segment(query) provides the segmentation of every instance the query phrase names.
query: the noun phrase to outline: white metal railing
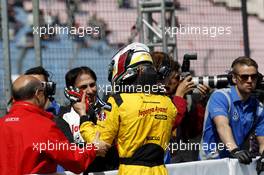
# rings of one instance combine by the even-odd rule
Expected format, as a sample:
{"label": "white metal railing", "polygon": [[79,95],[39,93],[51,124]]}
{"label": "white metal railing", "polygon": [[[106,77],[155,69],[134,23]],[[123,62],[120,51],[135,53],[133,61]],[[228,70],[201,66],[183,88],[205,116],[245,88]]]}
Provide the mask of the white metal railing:
{"label": "white metal railing", "polygon": [[[166,166],[168,170],[168,174],[171,175],[257,175],[256,168],[256,159],[254,159],[252,163],[248,165],[240,164],[237,159],[233,159],[225,158],[226,159],[212,160],[198,161],[192,162],[173,164],[167,164]],[[109,172],[89,173],[89,175],[117,175],[118,171],[107,171]],[[70,172],[65,172],[63,173],[51,174],[54,175],[76,175]],[[264,171],[260,174],[264,175]]]}

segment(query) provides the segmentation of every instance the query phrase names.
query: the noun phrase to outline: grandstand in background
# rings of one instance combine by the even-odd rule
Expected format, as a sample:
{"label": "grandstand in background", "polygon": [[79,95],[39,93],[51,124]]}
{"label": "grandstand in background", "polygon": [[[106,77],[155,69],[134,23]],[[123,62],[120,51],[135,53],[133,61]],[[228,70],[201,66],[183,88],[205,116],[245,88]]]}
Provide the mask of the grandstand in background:
{"label": "grandstand in background", "polygon": [[[52,78],[57,84],[57,93],[56,97],[62,104],[64,101],[63,89],[64,85],[64,75],[70,69],[77,66],[85,65],[90,67],[97,73],[99,85],[107,85],[107,71],[110,60],[119,47],[127,43],[131,40],[131,33],[134,32],[138,14],[137,4],[137,0],[123,0],[123,4],[115,0],[78,0],[76,4],[70,4],[74,9],[69,10],[69,4],[64,0],[40,0],[41,18],[41,24],[45,24],[65,26],[68,24],[68,17],[71,12],[74,16],[74,26],[85,26],[97,25],[101,27],[101,36],[96,38],[88,36],[83,38],[73,37],[63,34],[52,36],[45,36],[42,40],[42,50],[43,66],[53,74]],[[177,0],[176,14],[177,24],[183,26],[211,26],[222,27],[230,26],[233,34],[213,37],[194,34],[182,35],[177,35],[177,46],[179,62],[181,63],[184,53],[189,52],[197,52],[198,56],[198,60],[191,63],[191,68],[195,71],[196,75],[207,75],[224,74],[229,67],[234,58],[244,54],[242,19],[240,8],[238,0]],[[29,68],[35,66],[35,59],[32,34],[32,0],[10,0],[9,14],[10,28],[10,40],[11,62],[12,74],[15,75],[22,73]],[[262,11],[252,10],[258,7],[252,3],[249,9],[254,16],[249,16],[249,32],[251,56],[259,63],[260,68],[260,72],[264,73],[264,37],[263,6]],[[0,55],[0,74],[3,78],[4,72],[3,55]],[[4,97],[3,87],[4,83],[2,78],[0,84],[0,95]],[[0,106],[5,108],[6,99],[1,97]],[[0,42],[1,52],[2,53],[2,42]]]}

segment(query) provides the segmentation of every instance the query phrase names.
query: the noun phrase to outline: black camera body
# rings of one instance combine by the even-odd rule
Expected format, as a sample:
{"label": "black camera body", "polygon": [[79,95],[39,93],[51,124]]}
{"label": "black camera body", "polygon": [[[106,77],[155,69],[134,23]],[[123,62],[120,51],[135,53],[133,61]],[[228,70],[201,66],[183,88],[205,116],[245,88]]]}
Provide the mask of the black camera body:
{"label": "black camera body", "polygon": [[42,82],[45,89],[45,95],[49,98],[54,98],[51,96],[54,96],[56,92],[56,83],[52,81],[47,81],[49,82]]}
{"label": "black camera body", "polygon": [[189,73],[190,71],[190,60],[197,60],[197,53],[193,53],[195,54],[184,54],[183,61],[181,68],[181,71],[184,73]]}

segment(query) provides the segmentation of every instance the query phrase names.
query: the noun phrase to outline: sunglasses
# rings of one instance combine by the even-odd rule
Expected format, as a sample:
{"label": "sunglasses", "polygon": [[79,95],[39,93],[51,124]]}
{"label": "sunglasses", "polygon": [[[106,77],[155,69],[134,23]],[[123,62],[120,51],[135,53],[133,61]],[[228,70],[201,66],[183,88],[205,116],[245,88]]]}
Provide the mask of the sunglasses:
{"label": "sunglasses", "polygon": [[258,74],[237,74],[237,73],[235,74],[239,76],[241,80],[246,81],[250,78],[248,77],[252,78],[250,79],[254,81],[258,79]]}

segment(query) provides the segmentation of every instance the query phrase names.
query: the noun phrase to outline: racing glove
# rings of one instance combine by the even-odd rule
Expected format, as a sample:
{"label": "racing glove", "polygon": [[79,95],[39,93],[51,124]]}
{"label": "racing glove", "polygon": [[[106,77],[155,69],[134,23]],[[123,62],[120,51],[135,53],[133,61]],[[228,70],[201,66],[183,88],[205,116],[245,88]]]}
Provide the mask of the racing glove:
{"label": "racing glove", "polygon": [[263,152],[258,160],[257,159],[256,166],[256,170],[258,175],[260,175],[261,172],[264,171],[264,150]]}
{"label": "racing glove", "polygon": [[[78,88],[77,88],[70,86],[69,88],[65,87],[64,89],[64,93],[67,99],[70,100],[71,104],[72,103],[80,102],[82,98],[83,94],[83,91]],[[89,111],[89,101],[88,96],[85,97],[86,111]]]}
{"label": "racing glove", "polygon": [[245,150],[240,150],[237,148],[233,149],[230,153],[231,153],[231,157],[233,158],[237,158],[238,159],[240,163],[246,164],[250,164],[252,161],[251,155],[250,155],[249,151]]}

